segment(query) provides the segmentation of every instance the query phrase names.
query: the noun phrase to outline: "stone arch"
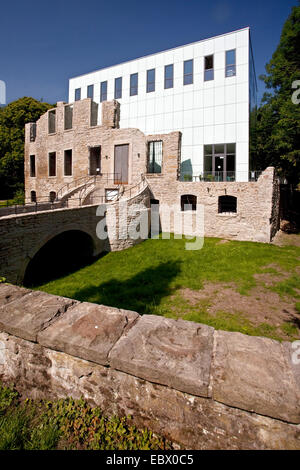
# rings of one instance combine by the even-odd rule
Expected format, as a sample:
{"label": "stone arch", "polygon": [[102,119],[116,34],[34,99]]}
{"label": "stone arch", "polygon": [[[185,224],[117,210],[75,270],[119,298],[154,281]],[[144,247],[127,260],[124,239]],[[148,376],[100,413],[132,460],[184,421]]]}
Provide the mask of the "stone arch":
{"label": "stone arch", "polygon": [[95,235],[88,232],[88,230],[72,225],[60,230],[56,230],[50,234],[34,248],[30,252],[27,256],[23,264],[21,271],[21,279],[25,285],[36,284],[38,276],[38,272],[42,272],[41,281],[55,274],[55,269],[57,269],[57,274],[65,274],[68,270],[77,269],[85,262],[92,260],[95,255],[99,254],[99,244],[96,243]]}

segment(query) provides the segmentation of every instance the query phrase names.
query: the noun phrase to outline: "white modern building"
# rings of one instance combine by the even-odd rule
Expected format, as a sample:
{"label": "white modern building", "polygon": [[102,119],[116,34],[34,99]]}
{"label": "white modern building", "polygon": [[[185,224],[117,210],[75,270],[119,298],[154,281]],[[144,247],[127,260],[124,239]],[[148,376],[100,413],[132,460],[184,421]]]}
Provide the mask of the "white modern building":
{"label": "white modern building", "polygon": [[99,104],[98,115],[98,124],[100,124],[101,104],[104,100],[117,99],[121,105],[120,128],[138,128],[146,134],[157,134],[178,131],[182,131],[181,166],[181,179],[205,179],[247,181],[249,177],[249,143],[250,111],[256,103],[256,83],[249,27],[243,29],[157,53],[72,78],[69,81],[69,103],[89,97]]}

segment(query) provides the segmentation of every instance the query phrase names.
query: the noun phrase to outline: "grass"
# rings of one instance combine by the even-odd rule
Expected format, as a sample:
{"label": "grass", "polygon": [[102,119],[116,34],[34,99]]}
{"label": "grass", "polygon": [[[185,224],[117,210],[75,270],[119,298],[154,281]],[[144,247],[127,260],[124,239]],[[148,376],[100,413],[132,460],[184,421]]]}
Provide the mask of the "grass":
{"label": "grass", "polygon": [[[266,266],[275,263],[279,270],[290,273],[290,277],[269,288],[284,296],[291,295],[300,300],[299,291],[300,279],[295,270],[299,264],[300,248],[293,246],[281,247],[262,243],[230,241],[221,244],[218,239],[206,238],[203,249],[196,251],[185,250],[186,239],[150,239],[132,248],[118,252],[109,253],[91,264],[60,278],[37,286],[38,289],[54,294],[76,299],[137,311],[141,314],[155,314],[174,318],[183,317],[190,320],[209,324],[214,327],[232,331],[241,331],[248,334],[262,335],[280,339],[280,333],[270,325],[264,323],[258,326],[253,326],[250,321],[241,314],[232,314],[220,311],[213,317],[207,311],[209,306],[199,303],[192,305],[178,293],[180,288],[187,288],[195,290],[203,289],[203,282],[224,283],[233,283],[240,294],[249,295],[250,290],[258,284],[254,276],[258,273],[279,273],[275,268]],[[286,328],[285,330],[290,332],[295,330]]]}
{"label": "grass", "polygon": [[172,448],[171,443],[160,437],[155,435],[147,429],[138,430],[133,424],[130,417],[119,418],[115,416],[107,419],[98,407],[91,407],[84,399],[76,400],[69,398],[50,401],[46,400],[26,400],[22,403],[18,394],[14,388],[9,388],[0,383],[0,450],[71,450],[75,449],[86,450],[163,450]]}

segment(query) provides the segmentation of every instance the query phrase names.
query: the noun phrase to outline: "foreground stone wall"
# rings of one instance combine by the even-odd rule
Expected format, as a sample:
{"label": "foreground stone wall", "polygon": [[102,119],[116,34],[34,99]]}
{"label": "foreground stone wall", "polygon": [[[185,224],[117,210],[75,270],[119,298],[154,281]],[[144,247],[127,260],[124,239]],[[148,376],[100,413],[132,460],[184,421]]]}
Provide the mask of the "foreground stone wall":
{"label": "foreground stone wall", "polygon": [[109,307],[76,301],[2,283],[0,290],[0,377],[5,383],[15,383],[19,391],[33,398],[84,397],[93,404],[100,406],[106,414],[132,415],[137,426],[147,426],[186,449],[300,449],[300,368],[291,361],[292,343],[281,343],[268,339],[215,330],[209,326],[181,320],[177,321],[150,315],[141,317],[138,313]]}

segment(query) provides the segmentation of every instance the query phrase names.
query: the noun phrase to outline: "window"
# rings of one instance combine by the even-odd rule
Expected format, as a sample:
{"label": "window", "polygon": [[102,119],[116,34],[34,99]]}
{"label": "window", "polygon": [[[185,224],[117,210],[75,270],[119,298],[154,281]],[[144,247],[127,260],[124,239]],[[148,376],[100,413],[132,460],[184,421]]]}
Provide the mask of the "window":
{"label": "window", "polygon": [[35,155],[30,155],[30,177],[36,177],[36,170],[35,159]]}
{"label": "window", "polygon": [[36,138],[36,123],[30,123],[30,142],[34,142]]}
{"label": "window", "polygon": [[223,196],[219,196],[218,201],[218,213],[236,213],[237,211],[237,198],[233,196],[225,195]]}
{"label": "window", "polygon": [[52,110],[48,112],[48,133],[51,134],[56,132],[56,110]]}
{"label": "window", "polygon": [[50,153],[49,154],[49,177],[56,176],[56,152],[52,152]]}
{"label": "window", "polygon": [[235,163],[236,143],[230,143],[227,144],[204,145],[204,173],[203,178],[207,181],[235,181]]}
{"label": "window", "polygon": [[56,198],[56,193],[55,191],[51,191],[49,194],[49,200],[52,204],[55,200]]}
{"label": "window", "polygon": [[162,165],[162,141],[150,141],[148,145],[148,173],[161,173]]}
{"label": "window", "polygon": [[214,57],[213,55],[209,55],[204,58],[204,81],[209,81],[214,79]]}
{"label": "window", "polygon": [[92,99],[93,101],[94,93],[94,87],[93,85],[89,85],[87,88],[87,97]]}
{"label": "window", "polygon": [[138,73],[135,73],[130,75],[130,96],[134,96],[138,94]]}
{"label": "window", "polygon": [[151,70],[147,70],[147,93],[156,91],[155,90],[155,69],[149,69]]}
{"label": "window", "polygon": [[100,89],[100,102],[106,101],[107,99],[107,81],[103,81],[105,82],[101,82]]}
{"label": "window", "polygon": [[188,61],[184,61],[184,72],[183,83],[184,85],[193,84],[193,60],[186,60]]}
{"label": "window", "polygon": [[33,203],[37,202],[36,193],[36,191],[31,191],[30,196],[31,194],[31,202],[35,202]]}
{"label": "window", "polygon": [[90,148],[89,165],[89,174],[92,175],[99,175],[101,171],[101,148],[102,147],[98,146],[96,147],[92,147]]}
{"label": "window", "polygon": [[77,101],[81,99],[81,88],[77,88],[76,90],[75,88],[75,101]]}
{"label": "window", "polygon": [[182,195],[181,198],[181,210],[184,211],[192,210],[195,211],[197,206],[197,196],[188,194],[186,195]]}
{"label": "window", "polygon": [[65,150],[64,153],[64,175],[67,176],[72,176],[72,150]]}
{"label": "window", "polygon": [[165,89],[172,88],[173,88],[173,64],[165,66],[165,72],[164,87]]}
{"label": "window", "polygon": [[64,117],[64,128],[65,130],[72,129],[73,121],[73,107],[72,105],[68,105],[63,109],[65,110]]}
{"label": "window", "polygon": [[226,77],[236,76],[236,50],[234,49],[232,50],[226,51],[226,68],[225,73]]}
{"label": "window", "polygon": [[114,98],[117,99],[121,99],[122,97],[122,77],[120,77],[115,79],[115,87]]}

